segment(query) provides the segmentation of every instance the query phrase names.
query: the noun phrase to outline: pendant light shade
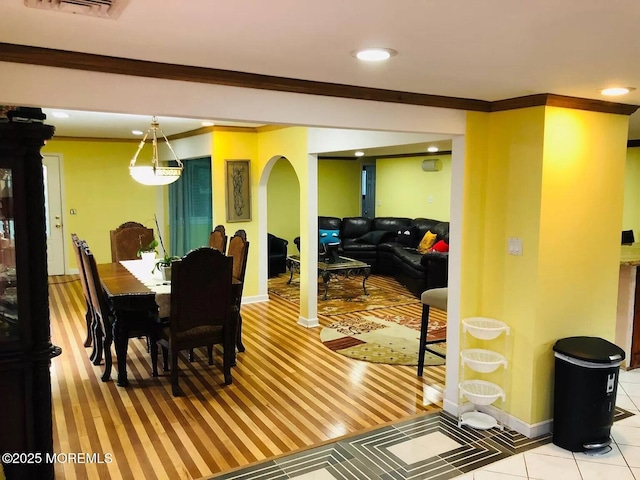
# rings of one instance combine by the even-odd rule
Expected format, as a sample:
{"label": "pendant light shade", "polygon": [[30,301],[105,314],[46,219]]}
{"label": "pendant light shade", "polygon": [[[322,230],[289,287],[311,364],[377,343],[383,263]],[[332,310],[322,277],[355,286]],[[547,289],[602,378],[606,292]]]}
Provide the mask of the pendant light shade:
{"label": "pendant light shade", "polygon": [[[181,175],[183,168],[183,164],[178,158],[164,133],[160,127],[156,117],[154,116],[151,124],[145,135],[138,146],[138,148],[130,163],[129,169],[131,177],[138,182],[142,184],[155,186],[160,185],[166,185],[175,182]],[[157,133],[158,131],[173,155],[178,166],[173,167],[159,166],[158,154]],[[150,135],[153,150],[152,155],[152,161],[151,165],[140,166],[135,164],[139,154],[144,146],[146,141]]]}

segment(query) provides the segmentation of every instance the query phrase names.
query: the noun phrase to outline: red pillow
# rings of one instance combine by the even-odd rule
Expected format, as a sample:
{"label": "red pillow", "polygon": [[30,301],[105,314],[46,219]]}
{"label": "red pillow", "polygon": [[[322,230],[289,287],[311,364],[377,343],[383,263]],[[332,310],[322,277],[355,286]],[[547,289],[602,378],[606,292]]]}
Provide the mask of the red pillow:
{"label": "red pillow", "polygon": [[441,241],[436,242],[430,250],[430,251],[443,252],[448,252],[449,250],[449,245],[443,240],[439,240]]}

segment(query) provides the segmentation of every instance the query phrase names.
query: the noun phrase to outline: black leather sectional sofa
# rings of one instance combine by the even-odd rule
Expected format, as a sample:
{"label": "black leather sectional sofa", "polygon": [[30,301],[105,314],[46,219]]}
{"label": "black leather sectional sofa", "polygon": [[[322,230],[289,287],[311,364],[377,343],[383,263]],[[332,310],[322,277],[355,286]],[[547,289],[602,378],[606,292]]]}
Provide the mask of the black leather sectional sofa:
{"label": "black leather sectional sofa", "polygon": [[[340,230],[340,244],[339,251],[341,255],[363,261],[371,265],[373,273],[391,275],[404,285],[418,297],[427,289],[447,286],[448,268],[448,253],[428,252],[424,254],[418,253],[417,248],[427,230],[437,235],[437,240],[444,240],[448,245],[449,239],[449,223],[425,218],[380,217],[376,218],[356,217],[348,217],[342,218],[320,216],[318,220],[318,228],[324,230]],[[398,231],[410,231],[412,240],[409,244],[396,242]]]}

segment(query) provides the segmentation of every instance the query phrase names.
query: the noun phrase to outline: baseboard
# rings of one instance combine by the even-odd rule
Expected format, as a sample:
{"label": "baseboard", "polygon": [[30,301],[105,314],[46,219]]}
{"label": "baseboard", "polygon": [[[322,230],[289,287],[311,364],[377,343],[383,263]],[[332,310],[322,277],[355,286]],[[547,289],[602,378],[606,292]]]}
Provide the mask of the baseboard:
{"label": "baseboard", "polygon": [[[491,405],[482,408],[483,412],[490,414],[499,420],[504,426],[521,434],[530,439],[534,439],[542,436],[551,433],[553,421],[551,419],[533,424],[528,424],[521,420]],[[443,403],[443,410],[448,413],[457,417],[459,409],[458,404],[449,400],[445,399]]]}
{"label": "baseboard", "polygon": [[304,317],[300,316],[297,323],[302,326],[308,328],[312,328],[320,326],[317,318],[314,318],[308,319]]}
{"label": "baseboard", "polygon": [[267,293],[263,295],[258,295],[247,297],[243,297],[241,302],[243,305],[248,304],[256,303],[267,302],[269,301],[269,297]]}

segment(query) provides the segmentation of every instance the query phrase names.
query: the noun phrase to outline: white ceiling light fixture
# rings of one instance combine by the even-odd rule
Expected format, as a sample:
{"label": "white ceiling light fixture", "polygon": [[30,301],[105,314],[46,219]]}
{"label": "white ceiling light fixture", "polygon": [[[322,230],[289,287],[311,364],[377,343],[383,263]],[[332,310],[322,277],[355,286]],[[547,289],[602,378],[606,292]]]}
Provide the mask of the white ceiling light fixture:
{"label": "white ceiling light fixture", "polygon": [[439,151],[439,148],[435,146],[430,146],[427,148],[427,152],[434,153]]}
{"label": "white ceiling light fixture", "polygon": [[134,135],[139,136],[143,134],[144,132],[140,130],[133,130],[130,132]]}
{"label": "white ceiling light fixture", "polygon": [[357,157],[361,157],[364,156],[364,152],[362,151],[357,151],[353,154]]}
{"label": "white ceiling light fixture", "polygon": [[69,114],[65,112],[61,111],[55,111],[51,112],[51,114],[53,117],[62,119],[67,118],[69,118]]}
{"label": "white ceiling light fixture", "polygon": [[[137,150],[130,163],[129,169],[131,177],[138,182],[142,184],[155,186],[160,185],[166,185],[174,182],[179,179],[183,169],[183,164],[178,158],[168,140],[159,125],[157,118],[154,115],[150,126],[140,143]],[[174,167],[159,166],[158,153],[157,134],[158,130],[164,139],[178,166]],[[152,165],[148,166],[136,166],[137,157],[144,146],[147,138],[151,133],[152,153]]]}
{"label": "white ceiling light fixture", "polygon": [[618,96],[625,95],[636,89],[633,87],[610,87],[608,88],[600,89],[599,91],[602,95],[609,96]]}
{"label": "white ceiling light fixture", "polygon": [[362,49],[351,52],[352,55],[360,60],[371,62],[377,62],[386,60],[399,53],[395,50],[387,48],[365,48],[367,49]]}
{"label": "white ceiling light fixture", "polygon": [[216,124],[212,121],[202,121],[201,124],[204,127],[210,127],[215,125]]}

